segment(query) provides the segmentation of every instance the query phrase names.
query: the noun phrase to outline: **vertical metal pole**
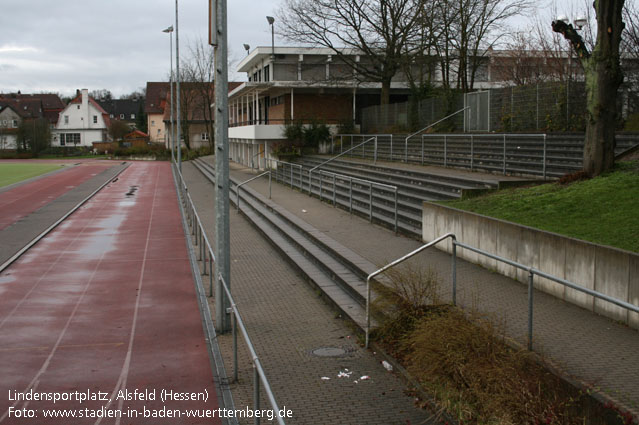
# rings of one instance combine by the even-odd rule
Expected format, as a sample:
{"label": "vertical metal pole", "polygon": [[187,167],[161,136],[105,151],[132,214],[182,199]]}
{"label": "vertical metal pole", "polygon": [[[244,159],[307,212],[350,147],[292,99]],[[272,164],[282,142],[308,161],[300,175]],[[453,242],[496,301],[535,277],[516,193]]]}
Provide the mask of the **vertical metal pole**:
{"label": "vertical metal pole", "polygon": [[452,302],[456,307],[456,289],[457,291],[456,284],[456,240],[453,236],[452,243],[453,243],[452,248]]}
{"label": "vertical metal pole", "polygon": [[[215,133],[216,152],[215,159],[216,187],[215,206],[216,218],[215,225],[216,229],[215,236],[216,270],[230,289],[231,284],[230,271],[230,234],[229,211],[229,195],[230,191],[229,172],[228,109],[228,67],[227,24],[227,0],[211,0],[211,7],[217,6],[216,23],[217,39],[218,43],[215,47]],[[221,283],[219,281],[216,290],[216,323],[218,327],[218,332],[223,333],[231,330],[227,310],[229,303]]]}
{"label": "vertical metal pole", "polygon": [[422,135],[421,138],[421,164],[423,167],[424,163],[424,135]]}
{"label": "vertical metal pole", "polygon": [[[260,410],[260,380],[258,370],[256,366],[254,364],[254,409],[256,412]],[[255,425],[259,425],[260,424],[260,420],[259,416],[255,416]]]}
{"label": "vertical metal pole", "polygon": [[349,183],[349,211],[352,215],[353,205],[353,198],[352,194],[353,190],[352,182],[352,178],[351,176]]}
{"label": "vertical metal pole", "polygon": [[372,183],[369,183],[369,202],[370,206],[369,211],[369,221],[372,222],[373,201],[372,188]]}
{"label": "vertical metal pole", "polygon": [[393,161],[393,136],[391,133],[390,142],[390,161]]}
{"label": "vertical metal pole", "polygon": [[180,95],[180,68],[179,45],[179,38],[178,15],[178,0],[175,0],[175,16],[176,24],[175,22],[176,45],[176,101],[177,139],[176,143],[177,151],[177,155],[178,169],[181,173],[182,170],[181,165],[181,132]]}
{"label": "vertical metal pole", "polygon": [[447,165],[447,137],[448,136],[444,135],[444,167],[448,166]]}
{"label": "vertical metal pole", "polygon": [[378,138],[379,137],[375,136],[374,149],[374,163],[375,165],[377,160],[378,154]]}
{"label": "vertical metal pole", "polygon": [[273,171],[269,170],[269,199],[271,199],[272,195],[272,172]]}
{"label": "vertical metal pole", "polygon": [[533,285],[533,281],[534,275],[532,271],[529,271],[528,294],[528,350],[532,351],[533,347],[533,289],[534,289]]}
{"label": "vertical metal pole", "polygon": [[175,130],[174,121],[174,96],[173,83],[174,85],[173,76],[173,49],[172,44],[173,35],[171,30],[170,35],[170,101],[171,105],[170,110],[171,117],[170,118],[170,123],[171,127],[170,132],[171,153],[172,161],[176,161],[175,154],[175,141],[174,128]]}
{"label": "vertical metal pole", "polygon": [[203,266],[203,275],[207,275],[208,274],[207,269],[207,265],[208,261],[207,254],[208,250],[206,249],[204,249]]}
{"label": "vertical metal pole", "polygon": [[506,134],[504,134],[503,137],[503,175],[506,175]]}
{"label": "vertical metal pole", "polygon": [[474,149],[474,138],[472,134],[471,136],[471,142],[470,161],[470,165],[471,171],[473,171],[473,167]]}
{"label": "vertical metal pole", "polygon": [[236,384],[239,380],[239,376],[238,370],[239,372],[238,356],[237,333],[237,318],[234,311],[232,313],[232,321],[233,343],[233,351],[234,373],[234,381]]}
{"label": "vertical metal pole", "polygon": [[546,159],[547,153],[546,134],[544,134],[543,137],[543,178],[546,179]]}
{"label": "vertical metal pole", "polygon": [[398,231],[398,190],[396,186],[395,191],[395,233],[399,232]]}
{"label": "vertical metal pole", "polygon": [[342,153],[343,149],[343,137],[344,136],[340,135],[340,153]]}
{"label": "vertical metal pole", "polygon": [[319,200],[322,201],[322,187],[323,180],[322,175],[322,171],[320,171],[319,174]]}
{"label": "vertical metal pole", "polygon": [[336,206],[336,176],[337,175],[333,174],[333,204],[335,208]]}
{"label": "vertical metal pole", "polygon": [[333,154],[334,144],[334,135],[331,135],[331,154]]}
{"label": "vertical metal pole", "polygon": [[291,189],[293,189],[293,167],[294,166],[290,165],[290,171],[291,185]]}
{"label": "vertical metal pole", "polygon": [[209,260],[209,271],[210,269],[209,278],[209,297],[213,297],[213,274],[214,274],[212,269],[213,265],[213,258],[212,253],[210,253]]}

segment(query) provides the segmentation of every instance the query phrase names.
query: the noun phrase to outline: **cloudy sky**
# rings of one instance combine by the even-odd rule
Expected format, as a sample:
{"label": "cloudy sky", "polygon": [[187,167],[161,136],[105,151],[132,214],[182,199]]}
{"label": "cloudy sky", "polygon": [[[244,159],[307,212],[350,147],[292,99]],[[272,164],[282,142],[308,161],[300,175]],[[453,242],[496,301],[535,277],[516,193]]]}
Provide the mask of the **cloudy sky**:
{"label": "cloudy sky", "polygon": [[[0,14],[0,92],[21,91],[25,93],[48,91],[69,95],[79,88],[108,89],[117,97],[145,86],[147,81],[165,81],[169,74],[169,36],[161,31],[175,22],[175,0],[0,0],[2,7]],[[239,60],[245,54],[242,44],[247,43],[253,48],[259,46],[271,46],[270,29],[265,16],[275,14],[281,0],[228,0],[229,50],[232,56]],[[189,45],[199,38],[206,39],[208,32],[208,0],[179,0],[180,51],[182,56],[186,55]]]}

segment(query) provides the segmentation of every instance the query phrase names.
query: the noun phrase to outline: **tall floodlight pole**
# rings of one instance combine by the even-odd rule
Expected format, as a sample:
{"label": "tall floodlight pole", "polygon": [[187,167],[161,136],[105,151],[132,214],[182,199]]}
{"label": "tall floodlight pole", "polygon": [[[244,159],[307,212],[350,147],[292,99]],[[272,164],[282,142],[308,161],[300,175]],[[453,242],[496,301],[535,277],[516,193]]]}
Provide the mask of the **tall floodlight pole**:
{"label": "tall floodlight pole", "polygon": [[227,0],[210,0],[210,44],[215,46],[215,142],[216,148],[215,152],[216,176],[215,210],[216,214],[215,233],[216,272],[218,275],[215,299],[216,323],[218,327],[218,332],[226,332],[230,330],[230,322],[227,310],[229,303],[222,286],[221,279],[230,287],[230,234],[229,211],[229,152],[228,129],[228,69],[227,24]]}
{"label": "tall floodlight pole", "polygon": [[171,157],[173,162],[175,162],[175,153],[174,120],[173,122],[174,114],[173,110],[174,106],[173,85],[173,63],[172,59],[173,55],[172,40],[173,26],[171,26],[166,29],[162,32],[169,33],[170,37],[170,109],[171,107],[170,114],[170,133],[169,131],[170,139]]}
{"label": "tall floodlight pole", "polygon": [[176,103],[177,117],[176,115],[177,125],[177,140],[176,144],[177,150],[177,157],[178,169],[181,173],[181,129],[180,100],[180,70],[179,66],[180,62],[179,57],[179,39],[178,16],[178,0],[175,0],[175,20],[176,48]]}

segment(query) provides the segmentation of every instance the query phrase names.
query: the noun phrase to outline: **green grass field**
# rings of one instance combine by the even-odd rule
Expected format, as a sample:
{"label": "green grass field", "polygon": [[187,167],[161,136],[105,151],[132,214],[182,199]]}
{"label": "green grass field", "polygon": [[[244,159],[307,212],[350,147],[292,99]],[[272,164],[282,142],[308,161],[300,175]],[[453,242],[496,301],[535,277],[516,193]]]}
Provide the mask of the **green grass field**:
{"label": "green grass field", "polygon": [[639,162],[625,162],[617,165],[615,171],[599,177],[566,185],[551,183],[533,187],[503,190],[483,196],[466,200],[440,202],[445,205],[569,236],[580,239],[633,251],[639,253]]}
{"label": "green grass field", "polygon": [[15,163],[0,163],[0,187],[6,186],[58,169],[63,167],[57,164]]}

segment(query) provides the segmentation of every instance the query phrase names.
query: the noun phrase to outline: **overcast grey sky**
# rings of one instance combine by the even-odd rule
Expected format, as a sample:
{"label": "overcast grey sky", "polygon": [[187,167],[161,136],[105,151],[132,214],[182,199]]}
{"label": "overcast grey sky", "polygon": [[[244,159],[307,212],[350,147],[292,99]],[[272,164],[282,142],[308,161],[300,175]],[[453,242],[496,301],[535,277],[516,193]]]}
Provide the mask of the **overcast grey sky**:
{"label": "overcast grey sky", "polygon": [[[169,36],[161,30],[175,23],[175,0],[0,0],[0,93],[20,90],[24,93],[51,91],[70,96],[78,88],[108,89],[116,96],[126,94],[146,85],[146,81],[164,81],[169,74]],[[242,44],[247,43],[253,48],[259,46],[271,46],[270,29],[265,16],[275,14],[281,0],[228,0],[229,51],[238,60],[245,54]],[[208,0],[179,0],[180,51],[183,58],[186,53],[189,43],[198,38],[206,39],[208,32]],[[283,44],[276,34],[276,45]],[[243,76],[230,75],[231,79]]]}

